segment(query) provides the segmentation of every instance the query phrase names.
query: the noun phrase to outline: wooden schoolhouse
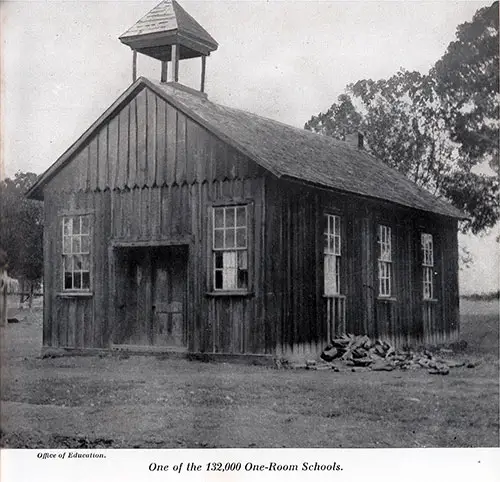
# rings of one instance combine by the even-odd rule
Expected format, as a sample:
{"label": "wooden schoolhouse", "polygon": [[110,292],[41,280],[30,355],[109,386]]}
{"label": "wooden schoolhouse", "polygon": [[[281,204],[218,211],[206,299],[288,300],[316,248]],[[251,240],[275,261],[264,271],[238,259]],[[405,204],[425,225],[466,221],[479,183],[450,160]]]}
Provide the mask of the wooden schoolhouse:
{"label": "wooden schoolhouse", "polygon": [[[119,38],[132,49],[134,82],[35,183],[28,197],[45,201],[44,251],[45,267],[43,351],[114,349],[217,355],[246,355],[299,358],[318,354],[333,336],[344,333],[363,334],[388,340],[399,346],[450,341],[458,337],[459,321],[457,222],[464,216],[454,207],[435,197],[368,153],[360,136],[356,145],[313,133],[245,111],[216,104],[205,93],[206,59],[219,45],[175,0],[163,1]],[[179,83],[179,61],[191,58],[201,58],[201,82],[198,90]],[[136,77],[136,54],[151,56],[161,62],[161,80]]]}

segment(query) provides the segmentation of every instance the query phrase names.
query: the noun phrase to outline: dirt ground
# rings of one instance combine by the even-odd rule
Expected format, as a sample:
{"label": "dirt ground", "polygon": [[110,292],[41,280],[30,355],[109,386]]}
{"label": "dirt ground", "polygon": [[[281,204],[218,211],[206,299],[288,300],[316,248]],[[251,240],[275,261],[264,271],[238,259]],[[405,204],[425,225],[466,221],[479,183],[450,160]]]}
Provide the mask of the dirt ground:
{"label": "dirt ground", "polygon": [[448,376],[430,375],[426,370],[352,373],[348,368],[342,371],[278,370],[264,367],[222,363],[206,363],[161,357],[127,356],[40,358],[41,338],[41,311],[38,307],[31,312],[21,312],[16,315],[20,321],[1,328],[1,445],[5,447],[82,447],[172,448],[231,447],[472,447],[499,445],[498,301],[486,306],[469,302],[463,308],[461,335],[470,345],[464,353],[456,354],[455,358],[482,361],[477,368],[452,368]]}

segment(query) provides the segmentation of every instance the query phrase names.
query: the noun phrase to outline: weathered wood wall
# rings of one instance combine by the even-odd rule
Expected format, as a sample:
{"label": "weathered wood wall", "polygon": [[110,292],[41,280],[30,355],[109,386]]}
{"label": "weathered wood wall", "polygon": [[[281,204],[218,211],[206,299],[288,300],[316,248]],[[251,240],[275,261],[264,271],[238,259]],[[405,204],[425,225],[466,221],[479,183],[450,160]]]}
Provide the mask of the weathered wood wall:
{"label": "weathered wood wall", "polygon": [[[45,265],[46,292],[44,334],[44,346],[87,347],[104,347],[123,338],[123,326],[115,322],[122,314],[123,300],[113,293],[124,292],[130,295],[129,302],[144,303],[144,289],[123,278],[124,270],[118,268],[127,262],[127,253],[133,246],[183,244],[189,247],[188,349],[192,351],[224,353],[269,353],[273,351],[273,342],[266,335],[270,330],[265,327],[262,262],[264,258],[262,229],[264,214],[264,171],[145,88],[101,128],[75,156],[48,184],[44,191],[46,207],[45,259],[56,261]],[[228,202],[248,203],[252,206],[251,259],[257,260],[253,270],[252,285],[249,296],[226,297],[209,295],[211,270],[209,213],[212,205]],[[61,215],[66,212],[92,214],[95,224],[92,234],[92,296],[70,296],[62,292]],[[134,339],[137,344],[146,342]]]}
{"label": "weathered wood wall", "polygon": [[[44,256],[44,318],[43,341],[44,346],[85,348],[105,346],[109,337],[108,310],[109,285],[108,278],[108,262],[107,247],[110,237],[109,227],[111,223],[111,193],[79,192],[71,193],[57,189],[59,184],[55,183],[47,188],[45,195]],[[91,215],[91,243],[92,263],[91,268],[92,296],[71,297],[63,292],[62,239],[62,216],[69,213]]]}
{"label": "weathered wood wall", "polygon": [[[323,294],[323,213],[338,214],[342,219],[342,247],[341,292],[345,297],[345,325],[340,328],[343,332],[384,338],[399,346],[437,343],[456,338],[458,334],[458,272],[456,223],[447,219],[343,194],[301,186],[296,183],[268,179],[266,187],[266,252],[269,265],[266,269],[266,315],[275,337],[278,353],[288,356],[303,356],[316,353],[327,343],[327,301]],[[386,224],[392,227],[393,255],[393,294],[389,300],[379,299],[377,293],[377,224]],[[420,235],[424,231],[434,236],[435,271],[434,284],[436,302],[423,302]],[[432,317],[425,319],[424,314],[430,310]]]}

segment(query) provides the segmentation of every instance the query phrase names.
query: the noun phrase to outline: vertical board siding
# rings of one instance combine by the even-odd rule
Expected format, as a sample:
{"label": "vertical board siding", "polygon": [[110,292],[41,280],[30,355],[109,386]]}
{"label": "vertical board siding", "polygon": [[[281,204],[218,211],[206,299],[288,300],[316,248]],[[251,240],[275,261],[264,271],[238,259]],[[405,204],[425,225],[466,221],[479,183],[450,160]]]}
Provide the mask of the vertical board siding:
{"label": "vertical board siding", "polygon": [[148,122],[147,110],[148,106],[147,101],[147,89],[143,89],[136,97],[137,121],[137,168],[135,185],[141,188],[148,185],[148,165],[147,144]]}
{"label": "vertical board siding", "polygon": [[57,175],[59,183],[72,190],[81,190],[129,189],[198,182],[232,180],[258,177],[263,175],[263,169],[247,159],[232,148],[212,135],[204,128],[178,111],[151,91],[146,88],[141,91],[124,106],[99,129],[70,163],[68,167],[61,170]]}
{"label": "vertical board siding", "polygon": [[156,141],[152,148],[155,149],[156,161],[156,186],[161,186],[166,183],[166,106],[166,102],[156,97],[156,119],[155,123],[156,127],[155,139]]}
{"label": "vertical board siding", "polygon": [[117,175],[113,188],[117,186],[127,186],[128,184],[129,163],[130,155],[130,120],[129,116],[130,112],[130,106],[128,105],[122,109],[118,116],[118,145],[117,152],[118,156],[117,165]]}
{"label": "vertical board siding", "polygon": [[145,181],[146,185],[151,186],[157,185],[156,177],[157,167],[157,120],[158,116],[157,107],[157,96],[148,89],[146,91],[146,117],[147,115],[146,124],[146,142],[147,170],[147,174],[145,177]]}
{"label": "vertical board siding", "polygon": [[98,183],[97,188],[102,191],[108,187],[108,156],[107,158],[108,150],[108,124],[99,131],[97,138],[97,146],[98,150],[97,154],[98,158]]}
{"label": "vertical board siding", "polygon": [[118,176],[119,148],[119,116],[115,116],[114,118],[110,120],[108,130],[108,180],[107,187],[113,187],[116,185]]}
{"label": "vertical board siding", "polygon": [[[456,226],[450,226],[436,232],[436,270],[440,273],[435,280],[435,287],[440,293],[439,298],[427,312],[433,315],[424,322],[419,254],[422,225],[435,226],[443,221],[421,213],[417,217],[414,211],[386,207],[381,203],[359,200],[355,202],[346,195],[317,191],[294,184],[267,179],[266,183],[267,232],[266,258],[272,261],[266,270],[266,286],[273,291],[266,294],[266,316],[274,323],[277,351],[290,356],[305,356],[309,353],[318,353],[327,343],[329,334],[327,320],[335,316],[337,333],[366,334],[374,338],[382,338],[399,347],[424,343],[438,344],[457,336],[456,326],[458,299],[456,253]],[[342,261],[342,293],[345,297],[345,320],[337,320],[340,312],[337,306],[323,297],[323,231],[321,220],[324,212],[336,213],[342,217],[343,228]],[[393,299],[389,301],[378,300],[377,257],[377,226],[379,222],[389,223],[393,233]],[[321,205],[315,208],[314,193],[319,196]],[[446,288],[451,281],[451,289]]]}

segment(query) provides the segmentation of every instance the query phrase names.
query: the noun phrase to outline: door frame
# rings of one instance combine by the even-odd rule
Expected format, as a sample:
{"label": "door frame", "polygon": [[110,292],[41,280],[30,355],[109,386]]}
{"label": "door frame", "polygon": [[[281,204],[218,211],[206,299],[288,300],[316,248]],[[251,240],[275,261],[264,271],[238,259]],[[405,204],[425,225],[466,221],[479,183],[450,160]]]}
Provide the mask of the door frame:
{"label": "door frame", "polygon": [[[190,271],[193,241],[192,236],[160,240],[138,241],[111,240],[108,249],[108,275],[110,294],[108,301],[108,313],[107,338],[105,345],[112,349],[118,349],[161,352],[187,352],[192,340],[192,336],[191,329],[192,325],[191,321],[192,311],[190,302],[191,300],[191,284]],[[117,262],[117,252],[124,249],[141,248],[146,248],[148,253],[149,261],[150,291],[148,295],[150,309],[148,311],[149,322],[151,326],[153,322],[153,268],[152,264],[151,253],[154,248],[168,248],[171,247],[184,247],[186,251],[186,303],[185,312],[186,320],[185,324],[186,328],[186,347],[179,348],[173,347],[161,347],[150,344],[138,346],[125,344],[126,345],[117,344],[113,342],[114,337],[117,326],[117,313],[118,309],[117,302],[117,294],[116,290],[120,267]]]}

